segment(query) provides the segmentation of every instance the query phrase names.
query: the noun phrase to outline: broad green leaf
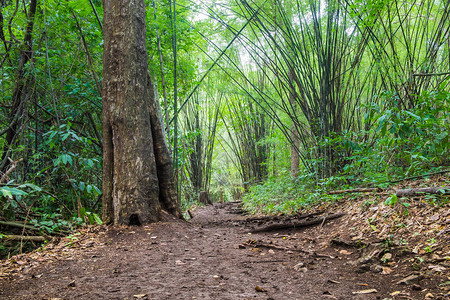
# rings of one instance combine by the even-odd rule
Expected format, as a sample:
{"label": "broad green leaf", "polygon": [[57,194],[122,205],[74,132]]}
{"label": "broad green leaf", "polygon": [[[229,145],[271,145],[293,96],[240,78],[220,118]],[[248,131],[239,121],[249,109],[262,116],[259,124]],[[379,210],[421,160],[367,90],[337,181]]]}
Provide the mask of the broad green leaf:
{"label": "broad green leaf", "polygon": [[16,188],[6,187],[6,186],[1,188],[1,193],[2,191],[3,196],[11,198],[14,196],[21,195],[26,196],[24,195],[28,195],[28,193],[22,190]]}
{"label": "broad green leaf", "polygon": [[102,225],[103,223],[101,219],[98,215],[94,213],[93,216],[95,220],[98,225]]}

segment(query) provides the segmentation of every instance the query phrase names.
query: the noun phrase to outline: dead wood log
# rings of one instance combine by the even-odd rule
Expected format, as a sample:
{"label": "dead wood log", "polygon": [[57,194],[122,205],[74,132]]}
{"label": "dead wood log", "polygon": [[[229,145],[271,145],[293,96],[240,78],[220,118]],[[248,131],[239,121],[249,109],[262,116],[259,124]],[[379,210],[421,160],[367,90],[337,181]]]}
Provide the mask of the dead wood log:
{"label": "dead wood log", "polygon": [[295,228],[299,228],[322,224],[326,222],[327,221],[341,217],[345,214],[343,213],[335,213],[337,214],[333,214],[322,217],[316,218],[311,220],[307,220],[298,222],[294,222],[277,224],[273,224],[263,227],[255,229],[250,232],[255,233],[273,231],[277,230]]}
{"label": "dead wood log", "polygon": [[409,197],[420,196],[426,194],[444,195],[445,193],[446,195],[450,194],[450,187],[427,187],[423,188],[414,188],[408,189],[396,190],[396,196],[399,197]]}
{"label": "dead wood log", "polygon": [[31,236],[13,235],[5,235],[3,238],[7,240],[20,241],[28,241],[39,242],[43,242],[46,240],[45,237],[41,236]]}
{"label": "dead wood log", "polygon": [[336,194],[354,193],[358,193],[377,192],[383,192],[383,190],[384,189],[376,187],[378,188],[359,188],[343,190],[337,190],[328,192],[327,194],[331,195]]}

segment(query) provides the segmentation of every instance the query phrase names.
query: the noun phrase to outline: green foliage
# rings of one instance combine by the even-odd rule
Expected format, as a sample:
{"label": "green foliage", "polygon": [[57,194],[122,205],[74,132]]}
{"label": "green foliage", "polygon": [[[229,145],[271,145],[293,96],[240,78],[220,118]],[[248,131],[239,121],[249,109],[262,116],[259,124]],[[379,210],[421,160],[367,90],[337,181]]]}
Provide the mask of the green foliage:
{"label": "green foliage", "polygon": [[81,218],[87,219],[87,220],[90,225],[99,224],[97,225],[102,225],[103,223],[100,217],[95,213],[87,211],[85,207],[82,207],[80,210],[80,214]]}
{"label": "green foliage", "polygon": [[415,106],[408,109],[401,106],[397,94],[385,92],[380,98],[381,102],[373,102],[366,107],[367,111],[365,118],[366,124],[370,124],[371,129],[359,132],[351,132],[340,137],[340,144],[342,149],[351,153],[346,160],[346,164],[343,169],[343,175],[354,184],[359,184],[363,183],[376,184],[396,178],[426,173],[434,168],[449,165],[450,145],[450,125],[448,112],[450,100],[450,93],[442,90],[432,92],[428,91],[417,97]]}
{"label": "green foliage", "polygon": [[385,200],[385,205],[394,206],[396,205],[394,204],[396,204],[398,200],[397,195],[394,194],[392,195]]}
{"label": "green foliage", "polygon": [[324,196],[320,191],[320,187],[314,186],[314,180],[311,176],[307,176],[293,180],[287,172],[274,177],[271,177],[263,183],[250,187],[249,192],[245,194],[243,200],[244,204],[244,208],[253,213],[280,214],[281,213],[293,213],[301,209],[310,207],[321,202],[332,201],[336,198]]}

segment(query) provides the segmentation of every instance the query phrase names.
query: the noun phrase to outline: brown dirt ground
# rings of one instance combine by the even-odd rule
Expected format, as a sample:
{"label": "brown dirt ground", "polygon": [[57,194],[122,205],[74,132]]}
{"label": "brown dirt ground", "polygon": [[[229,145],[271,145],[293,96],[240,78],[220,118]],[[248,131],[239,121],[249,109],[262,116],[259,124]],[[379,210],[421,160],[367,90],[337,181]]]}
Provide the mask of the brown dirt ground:
{"label": "brown dirt ground", "polygon": [[[448,206],[439,208],[439,217],[445,234],[434,234],[434,244],[441,245],[430,252],[423,253],[424,244],[413,249],[419,242],[408,244],[410,251],[403,246],[395,244],[392,238],[387,246],[382,226],[386,221],[386,209],[392,208],[374,204],[368,208],[362,204],[350,206],[339,204],[328,207],[326,211],[346,211],[344,217],[310,227],[249,234],[253,228],[265,225],[264,221],[240,214],[239,203],[218,203],[193,211],[194,218],[188,222],[175,220],[139,227],[91,227],[74,236],[50,243],[40,251],[14,257],[0,263],[0,299],[306,299],[448,299],[450,286],[449,269],[450,256],[448,244],[450,213]],[[397,282],[416,273],[418,278],[403,285]],[[409,208],[411,212],[420,211],[420,204],[417,209]],[[367,217],[373,217],[373,223],[368,224]],[[424,210],[423,214],[430,216],[435,215]],[[332,243],[333,238],[343,243]],[[372,216],[377,212],[384,217]],[[375,222],[384,219],[383,223]]]}

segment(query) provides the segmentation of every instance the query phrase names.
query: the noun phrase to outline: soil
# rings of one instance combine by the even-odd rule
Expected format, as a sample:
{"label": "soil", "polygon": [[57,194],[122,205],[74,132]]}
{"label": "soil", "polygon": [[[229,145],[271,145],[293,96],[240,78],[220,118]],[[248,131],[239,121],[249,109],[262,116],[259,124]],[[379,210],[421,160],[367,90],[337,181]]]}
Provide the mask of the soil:
{"label": "soil", "polygon": [[[146,226],[114,227],[91,227],[75,235],[50,243],[39,251],[9,259],[1,263],[0,290],[0,299],[305,299],[449,299],[448,244],[438,250],[430,249],[431,253],[414,253],[386,239],[360,237],[364,229],[355,229],[362,211],[353,211],[343,205],[336,205],[325,209],[316,209],[312,215],[268,218],[244,215],[239,202],[217,203],[193,211],[194,218],[189,221],[171,220]],[[343,217],[311,226],[253,233],[254,230],[274,223],[291,222],[295,219],[310,220],[332,212],[346,212]],[[373,225],[364,220],[362,224],[374,232]],[[436,238],[436,244],[443,238],[448,242],[448,234]],[[441,214],[449,213],[448,207],[442,209]],[[375,210],[366,209],[367,213],[373,214]]]}

